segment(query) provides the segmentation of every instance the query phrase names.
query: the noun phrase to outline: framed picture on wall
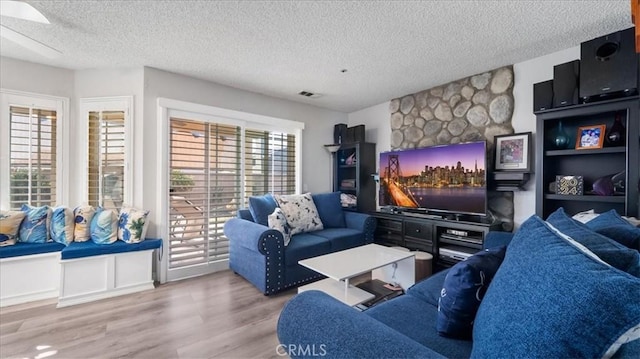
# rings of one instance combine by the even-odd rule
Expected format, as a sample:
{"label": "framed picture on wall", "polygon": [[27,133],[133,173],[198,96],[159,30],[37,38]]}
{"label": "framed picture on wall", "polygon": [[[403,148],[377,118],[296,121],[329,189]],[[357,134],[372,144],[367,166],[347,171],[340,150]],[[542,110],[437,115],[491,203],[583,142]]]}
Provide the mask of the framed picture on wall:
{"label": "framed picture on wall", "polygon": [[495,165],[494,167],[496,171],[508,171],[531,172],[531,158],[532,132],[527,132],[523,133],[496,136],[494,137],[495,149]]}

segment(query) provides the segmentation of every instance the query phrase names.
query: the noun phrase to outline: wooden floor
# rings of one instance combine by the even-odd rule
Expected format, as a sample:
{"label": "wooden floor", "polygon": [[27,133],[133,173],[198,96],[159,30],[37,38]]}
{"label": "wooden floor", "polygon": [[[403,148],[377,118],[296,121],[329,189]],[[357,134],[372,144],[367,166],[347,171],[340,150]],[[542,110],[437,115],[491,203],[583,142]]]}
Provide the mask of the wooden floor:
{"label": "wooden floor", "polygon": [[277,344],[276,325],[279,314],[285,302],[296,293],[295,289],[272,296],[266,297],[247,281],[228,270],[206,276],[164,284],[152,290],[91,303],[56,309],[56,300],[0,308],[0,358],[152,358],[278,358],[276,351]]}

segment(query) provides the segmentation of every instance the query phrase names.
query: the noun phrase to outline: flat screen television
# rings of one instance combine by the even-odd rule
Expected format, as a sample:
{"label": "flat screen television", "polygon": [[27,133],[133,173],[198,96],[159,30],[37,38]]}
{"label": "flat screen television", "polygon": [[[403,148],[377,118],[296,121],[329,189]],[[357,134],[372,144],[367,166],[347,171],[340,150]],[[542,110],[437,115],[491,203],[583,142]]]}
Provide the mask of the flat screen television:
{"label": "flat screen television", "polygon": [[486,167],[486,142],[481,141],[394,151],[381,153],[379,167],[380,185],[379,206],[390,206],[402,209],[413,209],[431,212],[443,212],[457,214],[485,215],[487,206]]}

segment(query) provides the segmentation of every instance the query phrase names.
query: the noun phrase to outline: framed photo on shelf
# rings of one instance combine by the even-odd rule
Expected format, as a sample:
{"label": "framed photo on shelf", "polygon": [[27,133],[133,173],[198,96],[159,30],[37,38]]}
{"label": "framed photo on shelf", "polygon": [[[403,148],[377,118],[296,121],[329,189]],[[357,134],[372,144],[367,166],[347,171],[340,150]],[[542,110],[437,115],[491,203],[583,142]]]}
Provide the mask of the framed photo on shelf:
{"label": "framed photo on shelf", "polygon": [[496,136],[494,137],[495,149],[495,171],[508,171],[531,172],[531,160],[532,132],[527,132],[525,133],[521,133]]}
{"label": "framed photo on shelf", "polygon": [[576,139],[576,144],[575,149],[598,149],[603,148],[604,139],[605,135],[606,125],[602,124],[603,125],[599,125],[583,126],[578,128]]}

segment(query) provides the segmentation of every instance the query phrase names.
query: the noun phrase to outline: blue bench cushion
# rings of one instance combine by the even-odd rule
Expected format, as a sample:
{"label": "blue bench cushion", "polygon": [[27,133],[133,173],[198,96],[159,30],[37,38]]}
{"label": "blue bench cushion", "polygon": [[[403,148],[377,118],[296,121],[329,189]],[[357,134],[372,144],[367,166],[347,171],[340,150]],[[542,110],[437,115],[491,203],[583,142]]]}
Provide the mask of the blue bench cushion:
{"label": "blue bench cushion", "polygon": [[290,266],[297,265],[299,260],[310,258],[326,254],[331,252],[331,243],[328,239],[308,233],[300,233],[293,236],[289,244],[285,250],[285,265]]}
{"label": "blue bench cushion", "polygon": [[147,250],[160,248],[162,244],[162,239],[147,239],[138,243],[128,244],[119,240],[111,244],[97,244],[91,241],[83,242],[73,242],[62,251],[62,259],[71,259],[109,254],[129,252]]}
{"label": "blue bench cushion", "polygon": [[331,249],[333,252],[351,248],[364,244],[364,232],[350,228],[326,228],[322,230],[313,232],[310,234],[328,239],[331,243]]}
{"label": "blue bench cushion", "polygon": [[65,247],[63,244],[55,242],[37,243],[31,243],[17,242],[16,244],[8,246],[0,247],[0,258],[5,258],[22,256],[31,255],[61,251]]}

